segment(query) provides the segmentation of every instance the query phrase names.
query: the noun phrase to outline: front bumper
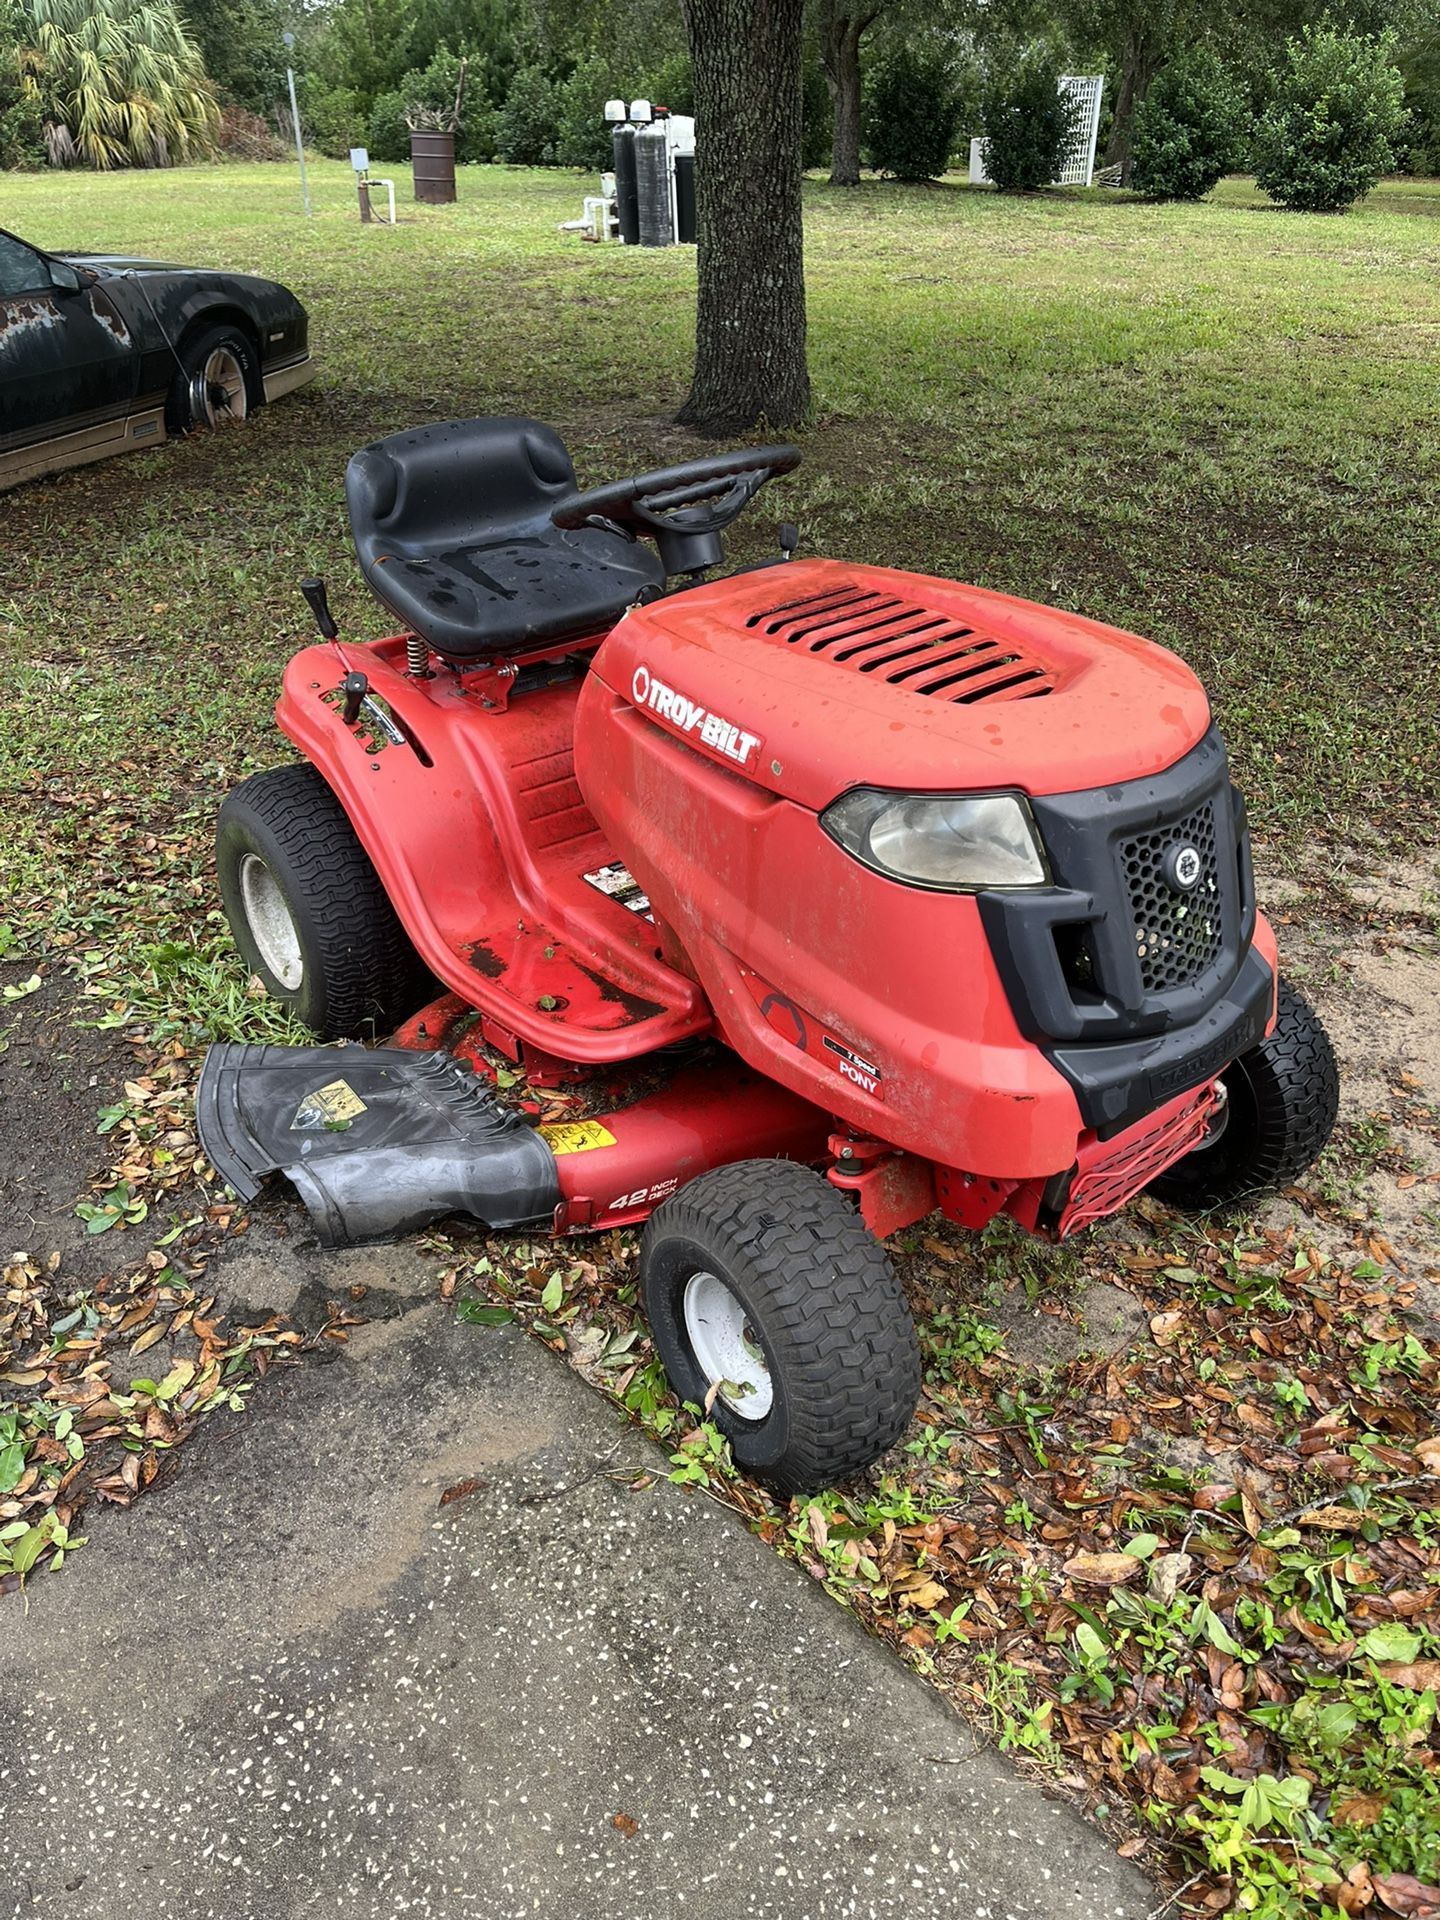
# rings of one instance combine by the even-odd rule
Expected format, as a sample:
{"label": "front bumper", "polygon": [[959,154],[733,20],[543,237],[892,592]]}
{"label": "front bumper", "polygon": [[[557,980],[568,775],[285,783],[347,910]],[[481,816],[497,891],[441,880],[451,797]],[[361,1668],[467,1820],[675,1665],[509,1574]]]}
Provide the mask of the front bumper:
{"label": "front bumper", "polygon": [[[1106,1139],[1216,1073],[1264,1036],[1274,1006],[1274,950],[1256,910],[1243,799],[1230,783],[1223,743],[1213,727],[1191,752],[1160,774],[1124,785],[1035,798],[1032,803],[1055,881],[1043,890],[979,895],[982,921],[1017,1025],[1072,1087],[1085,1125]],[[1187,886],[1172,876],[1181,850],[1196,869]]]}
{"label": "front bumper", "polygon": [[1188,1025],[1159,1035],[1087,1045],[1051,1045],[1045,1049],[1048,1059],[1072,1086],[1084,1123],[1106,1140],[1185,1090],[1211,1079],[1263,1038],[1271,1023],[1275,999],[1275,973],[1258,948],[1251,946],[1232,985],[1213,1006]]}
{"label": "front bumper", "polygon": [[310,381],[314,377],[316,369],[309,353],[280,365],[273,365],[264,369],[262,376],[264,398],[267,404],[295,390]]}

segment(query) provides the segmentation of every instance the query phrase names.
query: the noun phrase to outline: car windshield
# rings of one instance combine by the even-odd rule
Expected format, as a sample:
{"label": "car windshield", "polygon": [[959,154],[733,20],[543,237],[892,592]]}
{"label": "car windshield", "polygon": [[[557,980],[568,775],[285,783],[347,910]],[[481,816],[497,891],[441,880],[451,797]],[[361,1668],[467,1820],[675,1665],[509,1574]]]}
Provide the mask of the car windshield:
{"label": "car windshield", "polygon": [[11,235],[0,232],[0,297],[29,293],[50,289],[51,281],[47,264],[40,254]]}

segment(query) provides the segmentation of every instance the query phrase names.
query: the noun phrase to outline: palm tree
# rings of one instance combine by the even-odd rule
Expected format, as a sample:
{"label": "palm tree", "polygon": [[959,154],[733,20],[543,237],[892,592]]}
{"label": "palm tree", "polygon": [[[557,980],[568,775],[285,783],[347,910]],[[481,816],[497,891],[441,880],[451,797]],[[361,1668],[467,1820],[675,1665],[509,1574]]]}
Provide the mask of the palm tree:
{"label": "palm tree", "polygon": [[170,0],[23,0],[29,30],[20,60],[28,88],[44,103],[46,139],[53,165],[81,162],[100,169],[122,166],[163,166],[209,144],[219,113],[198,51]]}

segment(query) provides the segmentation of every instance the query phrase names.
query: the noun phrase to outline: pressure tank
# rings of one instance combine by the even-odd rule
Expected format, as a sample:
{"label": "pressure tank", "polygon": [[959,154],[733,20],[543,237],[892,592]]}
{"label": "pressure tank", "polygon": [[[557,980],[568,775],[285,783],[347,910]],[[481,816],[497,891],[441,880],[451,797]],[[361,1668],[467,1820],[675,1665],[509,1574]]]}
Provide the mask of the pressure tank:
{"label": "pressure tank", "polygon": [[612,138],[617,220],[621,242],[628,245],[638,244],[640,239],[640,221],[636,165],[636,129],[627,123],[615,127]]}
{"label": "pressure tank", "polygon": [[676,150],[673,161],[675,175],[677,226],[677,239],[682,244],[695,244],[697,237],[695,187],[695,153]]}
{"label": "pressure tank", "polygon": [[633,138],[639,207],[639,241],[642,246],[669,246],[675,242],[672,204],[669,143],[664,121],[656,121],[639,129]]}

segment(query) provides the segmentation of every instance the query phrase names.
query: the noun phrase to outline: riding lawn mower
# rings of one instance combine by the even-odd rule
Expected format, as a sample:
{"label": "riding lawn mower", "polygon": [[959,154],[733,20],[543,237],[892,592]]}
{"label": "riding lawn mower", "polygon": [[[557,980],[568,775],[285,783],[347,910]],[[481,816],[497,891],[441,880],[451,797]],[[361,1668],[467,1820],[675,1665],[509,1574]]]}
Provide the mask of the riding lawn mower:
{"label": "riding lawn mower", "polygon": [[[1001,1213],[1053,1240],[1077,1233],[1145,1191],[1202,1210],[1293,1179],[1326,1145],[1337,1109],[1336,1063],[1319,1019],[1278,972],[1275,941],[1256,905],[1246,820],[1202,686],[1181,660],[1150,642],[1072,614],[924,575],[795,554],[798,535],[782,526],[779,556],[721,575],[724,531],[764,483],[798,466],[794,447],[745,448],[582,492],[558,435],[537,420],[492,417],[420,428],[367,446],[350,461],[345,490],[362,573],[403,631],[369,645],[340,640],[321,581],[304,583],[322,637],[289,662],[276,716],[302,760],[251,777],[225,801],[218,827],[219,883],[238,949],[265,987],[323,1041],[388,1038],[381,1046],[212,1046],[197,1093],[200,1136],[212,1165],[245,1200],[276,1170],[293,1183],[325,1245],[388,1238],[446,1216],[565,1236],[645,1223],[639,1259],[644,1308],[672,1387],[719,1422],[740,1465],[788,1492],[851,1475],[898,1440],[920,1393],[916,1330],[882,1241],[935,1211],[976,1230]],[[508,1061],[539,1089],[589,1083],[587,1116],[546,1125],[501,1096]]]}

